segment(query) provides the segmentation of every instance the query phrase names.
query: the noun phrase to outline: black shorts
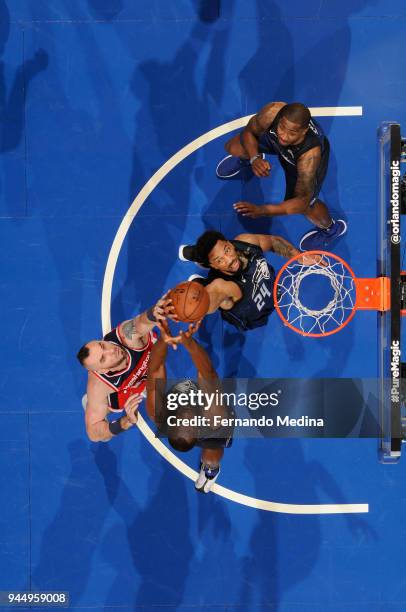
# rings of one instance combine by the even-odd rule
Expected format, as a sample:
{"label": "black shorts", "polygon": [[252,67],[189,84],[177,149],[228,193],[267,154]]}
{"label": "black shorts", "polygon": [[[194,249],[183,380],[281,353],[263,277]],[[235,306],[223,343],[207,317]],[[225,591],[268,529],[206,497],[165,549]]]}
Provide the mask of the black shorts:
{"label": "black shorts", "polygon": [[[298,175],[297,172],[297,167],[288,162],[275,150],[270,147],[269,142],[266,143],[262,142],[260,137],[259,142],[259,152],[272,155],[277,155],[285,174],[286,183],[286,187],[284,199],[286,200],[295,197],[295,189]],[[330,147],[328,140],[325,139],[319,167],[316,174],[316,180],[310,203],[310,206],[313,206],[318,197],[327,172],[329,159]]]}
{"label": "black shorts", "polygon": [[226,418],[230,421],[226,424],[221,426],[219,430],[213,431],[212,435],[207,436],[208,428],[204,428],[203,434],[199,439],[195,445],[203,449],[212,449],[227,448],[231,447],[233,438],[234,428],[233,419],[234,421],[235,415],[234,410],[230,406],[227,410],[227,414]]}
{"label": "black shorts", "polygon": [[227,448],[231,447],[232,443],[232,438],[231,436],[227,438],[202,438],[197,441],[196,446],[205,449],[212,449]]}

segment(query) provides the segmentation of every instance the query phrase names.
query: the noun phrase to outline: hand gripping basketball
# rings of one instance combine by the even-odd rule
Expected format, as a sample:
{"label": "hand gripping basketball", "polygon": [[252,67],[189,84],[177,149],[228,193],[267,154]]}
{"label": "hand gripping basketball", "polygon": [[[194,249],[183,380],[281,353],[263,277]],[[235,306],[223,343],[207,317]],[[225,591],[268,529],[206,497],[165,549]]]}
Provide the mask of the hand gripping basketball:
{"label": "hand gripping basketball", "polygon": [[208,312],[210,300],[209,295],[205,287],[199,283],[194,281],[187,281],[179,284],[169,292],[168,298],[170,299],[174,312],[180,322],[192,323],[201,320]]}

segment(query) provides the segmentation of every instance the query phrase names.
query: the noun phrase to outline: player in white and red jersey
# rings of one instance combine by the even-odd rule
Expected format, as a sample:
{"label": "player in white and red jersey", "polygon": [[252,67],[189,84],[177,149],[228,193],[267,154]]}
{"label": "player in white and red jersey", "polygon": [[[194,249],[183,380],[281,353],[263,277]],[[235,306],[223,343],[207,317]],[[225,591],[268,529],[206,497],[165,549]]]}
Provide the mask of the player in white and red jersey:
{"label": "player in white and red jersey", "polygon": [[[87,401],[85,415],[86,431],[91,441],[108,441],[114,436],[130,428],[136,423],[138,407],[144,396],[150,352],[157,336],[152,330],[158,320],[164,318],[163,306],[169,303],[164,295],[154,307],[130,320],[125,321],[104,336],[103,340],[93,340],[82,346],[77,355],[78,360],[88,370]],[[108,421],[106,417],[111,412],[121,412],[125,411],[124,415],[113,421]]]}

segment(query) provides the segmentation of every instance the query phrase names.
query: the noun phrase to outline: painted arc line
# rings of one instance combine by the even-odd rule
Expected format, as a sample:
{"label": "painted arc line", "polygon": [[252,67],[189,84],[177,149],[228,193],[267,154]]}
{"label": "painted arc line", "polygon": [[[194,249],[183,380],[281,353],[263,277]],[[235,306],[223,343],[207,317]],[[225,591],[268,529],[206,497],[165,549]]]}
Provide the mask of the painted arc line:
{"label": "painted arc line", "polygon": [[[258,509],[275,512],[289,514],[338,514],[361,513],[367,513],[369,510],[368,504],[293,504],[275,502],[254,498],[219,485],[215,483],[211,491],[225,498],[243,505]],[[137,425],[143,434],[154,447],[160,455],[192,481],[196,480],[198,473],[180,459],[158,439],[139,413]]]}
{"label": "painted arc line", "polygon": [[[111,297],[114,274],[121,248],[129,228],[136,215],[148,197],[164,178],[182,161],[201,147],[218,138],[236,129],[244,127],[252,115],[249,115],[218,126],[195,139],[177,152],[158,169],[142,188],[127,211],[119,227],[110,250],[103,281],[101,308],[102,325],[103,335],[111,330]],[[240,504],[258,509],[282,513],[297,514],[326,514],[365,513],[370,510],[368,504],[318,504],[312,505],[279,503],[255,498],[246,495],[215,484],[212,491],[223,497]],[[145,437],[160,455],[179,471],[191,480],[195,480],[198,474],[171,451],[158,439],[140,414],[138,420],[138,427]],[[312,116],[362,116],[362,107],[324,107],[310,108]]]}

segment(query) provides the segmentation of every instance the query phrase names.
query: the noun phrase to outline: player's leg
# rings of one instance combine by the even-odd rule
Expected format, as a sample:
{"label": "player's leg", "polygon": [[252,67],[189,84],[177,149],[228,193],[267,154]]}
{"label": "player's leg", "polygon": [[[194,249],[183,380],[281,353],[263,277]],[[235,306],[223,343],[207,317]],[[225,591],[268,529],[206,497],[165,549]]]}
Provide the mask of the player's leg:
{"label": "player's leg", "polygon": [[208,493],[212,488],[220,473],[220,462],[224,453],[223,447],[219,448],[203,448],[201,455],[201,463],[199,475],[195,483],[196,490],[203,493]]}
{"label": "player's leg", "polygon": [[[347,231],[347,225],[344,220],[340,219],[336,220],[332,218],[326,204],[318,197],[328,169],[329,151],[328,142],[323,152],[319,168],[317,172],[314,190],[310,203],[303,209],[302,214],[317,227],[311,230],[302,236],[299,245],[301,250],[317,250],[330,248],[333,242]],[[293,198],[297,179],[297,169],[280,157],[280,161],[285,173],[286,183],[286,190],[285,199]]]}
{"label": "player's leg", "polygon": [[347,232],[347,224],[343,219],[334,220],[330,214],[327,205],[318,197],[327,172],[328,166],[330,149],[328,141],[326,141],[317,173],[316,178],[316,184],[312,199],[304,215],[316,226],[316,229],[311,230],[302,237],[299,244],[301,250],[306,250],[329,249],[334,241]]}
{"label": "player's leg", "polygon": [[314,198],[309,205],[304,213],[307,219],[313,223],[316,227],[303,235],[300,241],[299,246],[302,251],[315,250],[322,250],[329,249],[333,243],[341,236],[345,234],[347,230],[347,225],[345,221],[341,219],[336,220],[332,218],[325,203],[318,198]]}
{"label": "player's leg", "polygon": [[[314,193],[311,201],[308,205],[304,203],[301,209],[297,211],[298,214],[302,214],[319,228],[327,228],[333,223],[327,207]],[[279,160],[284,171],[286,184],[284,200],[289,200],[295,198],[295,192],[298,176],[296,167],[289,163],[283,158],[280,155]],[[320,189],[320,185],[317,185],[314,191],[318,193]]]}
{"label": "player's leg", "polygon": [[315,199],[317,200],[312,201],[303,213],[309,221],[321,229],[326,229],[330,227],[333,220],[325,203],[319,199]]}

